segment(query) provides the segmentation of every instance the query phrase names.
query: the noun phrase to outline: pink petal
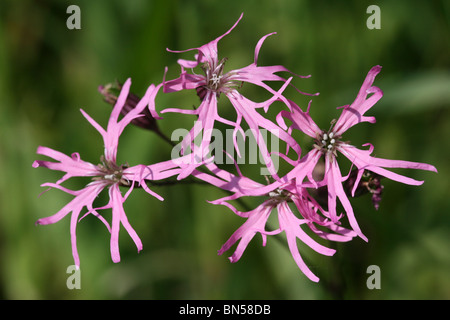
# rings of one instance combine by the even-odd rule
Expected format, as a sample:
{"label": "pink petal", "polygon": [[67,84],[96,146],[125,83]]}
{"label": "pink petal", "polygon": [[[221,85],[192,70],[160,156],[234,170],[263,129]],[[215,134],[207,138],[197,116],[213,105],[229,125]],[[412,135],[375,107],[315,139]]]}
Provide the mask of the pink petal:
{"label": "pink petal", "polygon": [[60,162],[58,163],[38,160],[33,162],[33,168],[44,167],[53,170],[62,171],[67,173],[64,178],[59,180],[58,183],[60,183],[65,180],[71,177],[78,176],[94,176],[98,175],[98,171],[96,167],[92,164],[84,161],[80,159],[78,154],[75,154],[71,157],[50,148],[39,146],[37,150],[37,154],[48,156]]}
{"label": "pink petal", "polygon": [[191,74],[187,73],[183,68],[179,78],[167,81],[164,81],[164,87],[163,92],[166,93],[174,92],[178,91],[185,90],[195,89],[206,84],[205,76],[201,75]]}
{"label": "pink petal", "polygon": [[[372,146],[367,150],[361,150],[346,144],[340,146],[339,151],[345,156],[360,170],[367,170],[371,171],[395,181],[411,185],[419,185],[423,184],[423,181],[419,181],[390,171],[383,168],[383,167],[394,168],[405,168],[427,170],[437,172],[436,168],[434,166],[427,164],[414,162],[397,160],[391,160],[373,157],[370,156],[373,150]],[[355,184],[359,182],[359,178],[355,183]]]}
{"label": "pink petal", "polygon": [[[302,78],[308,78],[311,76],[304,76],[298,75],[293,73],[283,66],[279,65],[273,66],[258,66],[257,62],[259,55],[260,50],[265,39],[270,36],[276,34],[276,32],[273,32],[262,37],[258,42],[255,48],[254,62],[246,67],[230,71],[229,74],[234,75],[229,79],[231,80],[248,82],[264,88],[270,92],[275,94],[275,91],[269,86],[264,83],[266,81],[279,81],[286,82],[287,80],[279,76],[275,73],[282,72],[287,72],[295,76]],[[299,93],[307,95],[312,95],[303,92],[294,87]]]}
{"label": "pink petal", "polygon": [[119,121],[119,116],[127,99],[131,83],[131,79],[127,79],[121,90],[108,122],[107,130],[105,135],[103,135],[105,150],[105,156],[106,160],[115,163],[116,161],[117,150],[120,136],[127,125],[134,119],[140,116],[141,113],[145,107],[149,106],[151,96],[153,100],[161,84],[156,89],[154,85],[150,85],[143,97],[138,103],[134,109],[129,112]]}
{"label": "pink petal", "polygon": [[79,177],[94,176],[98,174],[97,167],[91,163],[84,161],[80,159],[78,154],[75,154],[71,157],[68,156],[58,151],[45,147],[39,146],[36,153],[52,158],[60,162],[59,163],[47,161],[42,161],[38,160],[32,163],[34,168],[40,167],[44,167],[52,170],[56,170],[70,173],[72,177],[73,176],[81,176]]}
{"label": "pink petal", "polygon": [[114,107],[111,113],[108,124],[108,128],[117,124],[119,120],[119,117],[128,96],[131,85],[131,80],[132,79],[128,78],[123,85],[121,89],[121,91]]}
{"label": "pink petal", "polygon": [[55,214],[49,217],[43,218],[37,220],[36,224],[41,225],[52,224],[57,222],[63,218],[69,213],[72,212],[70,227],[72,250],[75,265],[80,266],[80,261],[77,249],[76,240],[76,226],[78,222],[78,218],[81,211],[83,207],[92,207],[92,204],[104,187],[104,184],[96,183],[98,184],[93,184],[81,190],[77,191],[72,191],[58,185],[53,185],[53,187],[58,188],[71,194],[77,194],[77,196],[59,211]]}
{"label": "pink petal", "polygon": [[330,256],[334,254],[335,250],[327,248],[323,246],[315,241],[301,229],[301,225],[307,221],[298,219],[292,212],[286,202],[283,202],[277,206],[278,210],[278,216],[280,228],[281,230],[285,231],[290,251],[295,261],[302,272],[311,280],[315,282],[319,281],[319,278],[312,273],[301,257],[297,244],[297,238],[298,238],[314,250],[319,253]]}
{"label": "pink petal", "polygon": [[91,117],[82,109],[80,109],[80,111],[82,114],[95,129],[102,135],[103,139],[105,139],[107,133],[106,132],[95,120]]}
{"label": "pink petal", "polygon": [[[150,168],[152,166],[139,165],[127,168],[123,172],[125,176],[129,177],[129,180],[133,181],[143,188],[147,193],[153,196],[161,201],[165,200],[160,195],[148,188],[147,183],[146,185],[145,180],[158,180],[167,178],[166,174],[162,175],[160,172],[156,172]],[[164,167],[164,171],[166,171],[168,167]],[[180,171],[176,171],[175,175]]]}
{"label": "pink petal", "polygon": [[281,230],[285,231],[287,236],[290,237],[294,236],[300,239],[304,243],[317,252],[321,254],[330,256],[334,254],[335,250],[326,247],[320,244],[315,241],[307,234],[302,230],[300,226],[306,222],[306,220],[297,218],[293,213],[289,207],[287,202],[281,202],[277,207],[280,226]]}
{"label": "pink petal", "polygon": [[325,162],[325,178],[328,184],[328,208],[330,215],[331,219],[334,223],[338,222],[339,218],[336,213],[336,199],[339,199],[344,208],[346,212],[349,223],[352,228],[363,240],[368,241],[367,237],[362,233],[355,217],[353,209],[349,200],[343,188],[342,182],[343,180],[339,167],[335,158],[333,157],[326,157]]}
{"label": "pink petal", "polygon": [[[336,224],[324,217],[325,216],[329,217],[329,214],[323,210],[317,202],[308,193],[305,188],[297,188],[297,196],[292,198],[300,214],[305,218],[310,229],[316,234],[322,238],[332,241],[344,242],[352,240],[357,234],[351,230],[342,227]],[[328,232],[322,229],[317,228],[316,224],[322,227],[324,227],[332,231],[333,233]],[[324,216],[317,214],[317,210],[320,210]]]}
{"label": "pink petal", "polygon": [[112,220],[111,227],[110,248],[112,261],[115,263],[121,262],[120,261],[119,242],[118,244],[119,236],[121,216],[123,211],[123,203],[121,202],[120,195],[116,195],[121,192],[112,187],[109,190],[110,199],[112,208]]}
{"label": "pink petal", "polygon": [[309,114],[311,100],[309,104],[306,112],[302,111],[300,107],[290,100],[290,106],[291,112],[287,111],[281,111],[277,116],[278,123],[285,127],[286,126],[282,117],[283,117],[292,121],[292,128],[297,129],[301,131],[311,137],[316,138],[322,131],[313,120]]}
{"label": "pink petal", "polygon": [[260,114],[255,110],[261,105],[270,105],[277,97],[277,95],[262,103],[256,103],[244,97],[239,93],[234,90],[227,94],[227,96],[236,110],[237,114],[245,120],[249,126],[251,132],[255,138],[266,165],[272,175],[276,176],[276,169],[268,151],[267,146],[261,133],[260,128],[266,129],[267,130],[274,135],[287,143],[299,156],[301,153],[301,149],[295,139],[275,124]]}
{"label": "pink petal", "polygon": [[141,251],[143,247],[142,243],[140,239],[135,231],[129,223],[123,207],[123,203],[126,199],[122,196],[118,185],[114,184],[109,188],[110,202],[110,206],[112,210],[111,239],[110,238],[111,256],[114,263],[120,262],[119,242],[119,237],[120,225],[122,224],[130,236],[133,240],[138,250]]}
{"label": "pink petal", "polygon": [[244,15],[242,13],[239,18],[233,26],[225,33],[214,40],[200,47],[179,51],[167,50],[175,53],[180,53],[197,50],[199,53],[197,56],[196,61],[178,60],[179,64],[184,67],[189,68],[194,68],[200,63],[208,61],[211,65],[215,65],[218,60],[217,53],[218,52],[217,45],[220,40],[225,36],[229,34],[237,25]]}
{"label": "pink petal", "polygon": [[273,207],[261,205],[253,210],[241,216],[248,216],[247,220],[242,226],[238,228],[221,248],[218,252],[219,255],[223,254],[226,251],[238,241],[240,241],[235,251],[229,259],[232,263],[236,262],[240,259],[248,244],[259,231],[263,237],[263,241],[265,242],[266,233],[264,229],[271,211]]}
{"label": "pink petal", "polygon": [[[213,130],[214,130],[214,123],[217,117],[217,97],[215,93],[207,91],[208,92],[197,110],[198,112],[198,119],[195,123],[194,126],[184,138],[181,144],[181,151],[183,156],[178,159],[174,159],[172,160],[179,164],[182,171],[177,179],[183,179],[189,175],[199,166],[213,159],[208,159],[208,154],[211,142]],[[196,138],[201,132],[202,134],[201,141],[199,146],[195,144]],[[187,153],[188,146],[191,150],[191,154]]]}
{"label": "pink petal", "polygon": [[317,164],[323,153],[319,150],[313,149],[304,156],[299,160],[294,169],[287,173],[286,176],[280,179],[286,183],[293,179],[295,179],[297,185],[301,185],[304,184],[304,180],[307,176],[309,180],[316,188],[317,186],[316,182],[313,178],[313,171]]}
{"label": "pink petal", "polygon": [[[372,86],[376,76],[381,70],[381,66],[376,66],[371,69],[366,77],[356,98],[350,106],[345,106],[341,114],[334,127],[335,134],[342,135],[347,130],[354,125],[364,121],[374,123],[376,118],[372,117],[367,117],[363,115],[383,96],[383,92],[378,87]],[[373,94],[368,98],[366,97],[370,94]]]}

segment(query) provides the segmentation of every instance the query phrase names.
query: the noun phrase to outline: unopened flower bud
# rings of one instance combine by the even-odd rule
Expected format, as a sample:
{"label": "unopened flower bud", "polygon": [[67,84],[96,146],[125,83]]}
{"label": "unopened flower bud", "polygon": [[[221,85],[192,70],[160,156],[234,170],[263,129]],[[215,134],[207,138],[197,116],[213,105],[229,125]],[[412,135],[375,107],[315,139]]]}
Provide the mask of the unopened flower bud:
{"label": "unopened flower bud", "polygon": [[[370,171],[366,170],[363,175],[355,191],[354,197],[358,197],[368,193],[372,193],[372,202],[376,210],[378,210],[381,199],[382,193],[384,186],[380,184],[382,176]],[[352,170],[349,176],[344,185],[345,191],[350,195],[352,191],[357,178],[358,170]]]}

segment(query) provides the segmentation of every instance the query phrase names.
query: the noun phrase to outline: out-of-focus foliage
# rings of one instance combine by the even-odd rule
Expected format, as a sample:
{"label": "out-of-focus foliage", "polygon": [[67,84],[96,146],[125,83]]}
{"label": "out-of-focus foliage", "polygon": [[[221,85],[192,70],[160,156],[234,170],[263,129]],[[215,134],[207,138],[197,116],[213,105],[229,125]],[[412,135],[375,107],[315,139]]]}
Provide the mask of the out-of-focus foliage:
{"label": "out-of-focus foliage", "polygon": [[[68,30],[66,9],[72,2],[62,0],[1,0],[0,8],[0,297],[7,299],[100,299],[104,298],[195,299],[450,299],[450,147],[450,5],[448,1],[376,1],[381,10],[381,29],[369,30],[366,26],[368,1],[272,1],[177,1],[117,0],[75,1],[81,10],[81,30]],[[264,44],[259,61],[261,65],[281,64],[298,74],[312,74],[311,79],[295,79],[294,84],[303,91],[321,93],[313,99],[311,114],[323,128],[340,113],[335,108],[352,102],[368,70],[376,63],[384,67],[374,83],[384,91],[384,98],[369,112],[377,117],[377,124],[361,124],[346,136],[356,145],[368,142],[374,143],[376,156],[430,163],[437,167],[439,173],[404,171],[408,175],[426,182],[415,188],[386,180],[379,211],[374,210],[368,196],[353,200],[358,220],[370,242],[359,240],[337,245],[337,255],[324,258],[300,246],[312,269],[322,279],[318,284],[310,282],[298,269],[285,246],[283,237],[269,238],[266,248],[261,246],[260,236],[254,239],[239,262],[231,265],[225,256],[217,256],[216,252],[243,220],[224,207],[214,206],[205,202],[226,195],[219,190],[203,185],[184,185],[155,188],[166,199],[162,203],[144,193],[134,192],[126,205],[127,216],[144,242],[144,250],[138,255],[131,240],[124,232],[120,242],[122,262],[115,264],[109,258],[109,233],[97,219],[88,216],[78,226],[78,243],[81,260],[81,290],[68,290],[66,268],[72,264],[68,217],[54,226],[34,226],[36,219],[56,213],[71,197],[55,189],[38,197],[44,189],[39,184],[61,177],[54,171],[31,168],[37,146],[44,145],[66,153],[79,152],[84,160],[96,163],[102,151],[101,138],[78,111],[81,107],[102,124],[106,123],[110,109],[97,91],[98,85],[131,77],[135,94],[142,94],[149,84],[162,81],[165,66],[169,66],[168,77],[176,77],[178,55],[167,52],[166,48],[180,50],[199,46],[219,36],[237,20],[242,11],[245,17],[234,31],[219,43],[220,54],[229,58],[226,68],[245,66],[253,61],[254,46],[262,35],[276,31]],[[152,133],[129,127],[121,139],[120,157],[130,163],[151,163],[167,159],[171,150]],[[198,102],[193,93],[164,95],[158,98],[159,106],[189,106]],[[194,118],[168,114],[160,125],[168,135],[174,128],[190,126]],[[381,272],[381,290],[369,290],[366,286],[368,265],[379,265]],[[309,98],[296,95],[295,100],[305,108]],[[232,116],[231,108],[223,103],[219,112]],[[249,85],[248,95],[256,96]]]}

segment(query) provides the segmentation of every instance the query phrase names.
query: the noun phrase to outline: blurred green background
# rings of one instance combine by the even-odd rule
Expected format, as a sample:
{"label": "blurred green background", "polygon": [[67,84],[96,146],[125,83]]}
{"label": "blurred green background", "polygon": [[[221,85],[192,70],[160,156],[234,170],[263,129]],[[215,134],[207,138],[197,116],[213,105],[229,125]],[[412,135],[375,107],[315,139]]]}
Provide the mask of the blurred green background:
{"label": "blurred green background", "polygon": [[[366,26],[368,1],[290,1],[286,0],[222,1],[127,1],[1,0],[0,5],[0,244],[0,297],[4,299],[390,299],[450,299],[450,293],[450,142],[450,3],[444,0],[424,1],[375,1],[381,10],[381,29],[369,30]],[[359,239],[338,246],[335,257],[323,257],[300,245],[302,254],[322,281],[313,284],[299,271],[284,244],[283,236],[268,239],[267,247],[261,247],[260,236],[255,237],[238,263],[230,264],[227,259],[234,248],[221,257],[216,251],[244,221],[225,207],[209,205],[206,201],[225,196],[223,192],[207,186],[185,185],[155,188],[166,200],[161,202],[138,190],[132,194],[125,206],[128,217],[144,243],[144,250],[137,255],[133,242],[125,232],[121,233],[120,244],[122,261],[117,265],[110,260],[108,232],[96,218],[88,217],[78,225],[78,245],[81,261],[81,290],[70,290],[66,287],[67,267],[72,264],[68,217],[53,226],[34,226],[36,219],[54,214],[72,197],[55,189],[39,197],[42,183],[56,180],[62,175],[42,168],[32,169],[34,159],[45,159],[34,153],[40,144],[66,153],[79,152],[84,160],[97,164],[103,148],[100,137],[78,111],[82,108],[101,124],[106,125],[110,109],[97,91],[98,85],[132,77],[132,92],[143,94],[148,85],[162,81],[165,66],[169,67],[169,78],[176,76],[178,55],[166,52],[165,48],[180,50],[199,46],[221,35],[236,21],[242,11],[244,18],[235,30],[219,44],[220,56],[228,56],[227,70],[248,65],[253,59],[254,46],[263,35],[274,31],[278,34],[266,40],[260,55],[259,65],[281,64],[298,74],[312,74],[311,79],[295,79],[294,84],[305,92],[321,92],[313,101],[311,114],[325,129],[339,112],[334,108],[352,102],[368,70],[377,63],[384,67],[374,83],[384,91],[384,98],[368,113],[377,117],[377,124],[361,124],[346,135],[356,146],[369,141],[374,144],[376,156],[430,163],[436,166],[439,174],[407,170],[400,172],[426,182],[418,188],[386,180],[383,198],[379,211],[374,210],[368,196],[354,199],[354,207],[362,229],[369,239],[368,244]],[[156,162],[167,159],[171,150],[152,133],[129,127],[121,139],[120,157],[131,164]],[[158,96],[158,106],[189,106],[197,102],[193,92]],[[175,128],[190,126],[193,118],[167,115],[161,123],[162,130],[168,134]],[[66,29],[67,7],[76,3],[81,9],[81,30]],[[369,290],[366,285],[368,265],[378,265],[381,270],[381,290]],[[225,117],[233,114],[223,102],[220,111]],[[298,95],[295,99],[303,107],[309,98]],[[73,182],[70,187],[83,187]]]}

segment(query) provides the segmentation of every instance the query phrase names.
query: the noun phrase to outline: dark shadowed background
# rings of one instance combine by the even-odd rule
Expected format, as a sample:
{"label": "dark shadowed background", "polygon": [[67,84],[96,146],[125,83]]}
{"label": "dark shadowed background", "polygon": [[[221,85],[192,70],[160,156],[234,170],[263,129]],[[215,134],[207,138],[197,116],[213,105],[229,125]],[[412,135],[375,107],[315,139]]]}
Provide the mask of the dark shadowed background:
{"label": "dark shadowed background", "polygon": [[[286,0],[230,1],[127,1],[1,0],[0,8],[0,298],[7,299],[333,299],[450,299],[450,165],[450,3],[446,1],[377,1],[381,14],[381,29],[368,30],[366,9],[373,1],[290,1]],[[100,85],[132,77],[132,92],[142,95],[149,84],[161,82],[167,65],[169,78],[175,77],[179,69],[175,61],[181,56],[167,52],[166,48],[177,50],[197,47],[216,38],[231,27],[243,11],[244,18],[233,32],[219,43],[219,55],[228,57],[227,69],[242,67],[252,62],[255,44],[263,35],[276,31],[277,35],[267,39],[260,53],[259,65],[282,64],[297,74],[312,75],[311,79],[294,79],[295,85],[305,92],[321,92],[313,101],[311,114],[324,129],[339,112],[335,108],[352,102],[369,68],[378,64],[384,67],[374,83],[384,91],[384,97],[368,113],[377,117],[377,124],[360,124],[345,136],[355,145],[373,142],[376,156],[429,163],[437,167],[439,174],[411,170],[397,171],[425,182],[421,187],[414,187],[386,180],[379,211],[374,209],[368,196],[353,200],[359,223],[369,242],[359,239],[335,246],[338,250],[334,257],[321,257],[304,246],[300,247],[311,268],[322,280],[318,283],[310,282],[296,266],[285,245],[283,236],[268,239],[267,247],[262,247],[260,235],[255,237],[238,263],[229,264],[227,257],[232,251],[218,257],[217,250],[244,221],[225,207],[212,205],[206,202],[224,196],[223,192],[204,185],[181,185],[154,188],[166,199],[162,203],[137,189],[125,204],[128,217],[143,241],[144,250],[138,254],[129,236],[123,231],[120,240],[122,261],[115,265],[110,258],[108,232],[96,218],[87,216],[78,226],[78,245],[81,261],[81,290],[70,290],[66,287],[67,267],[72,264],[68,217],[55,225],[35,226],[36,219],[54,214],[72,197],[56,189],[37,197],[44,189],[39,184],[58,180],[60,173],[30,166],[35,159],[45,159],[35,153],[39,144],[70,154],[78,151],[84,160],[97,164],[103,149],[101,138],[79,112],[81,107],[102,125],[106,124],[110,109],[96,89]],[[137,128],[128,128],[121,138],[120,157],[131,164],[158,162],[170,157],[170,148],[154,134]],[[198,101],[192,92],[158,96],[158,106],[188,107]],[[168,135],[174,128],[191,126],[193,118],[168,115],[161,123],[161,129]],[[66,7],[75,3],[81,8],[81,30],[68,30]],[[379,265],[381,273],[381,289],[369,290],[366,285],[369,265]],[[221,102],[219,113],[232,116],[231,106]],[[297,95],[296,102],[305,107],[309,98]],[[256,97],[251,86],[243,86],[250,96]],[[70,187],[83,187],[73,182]]]}

